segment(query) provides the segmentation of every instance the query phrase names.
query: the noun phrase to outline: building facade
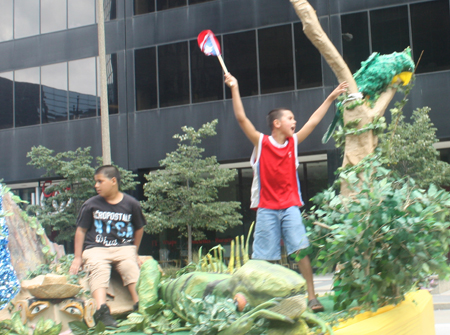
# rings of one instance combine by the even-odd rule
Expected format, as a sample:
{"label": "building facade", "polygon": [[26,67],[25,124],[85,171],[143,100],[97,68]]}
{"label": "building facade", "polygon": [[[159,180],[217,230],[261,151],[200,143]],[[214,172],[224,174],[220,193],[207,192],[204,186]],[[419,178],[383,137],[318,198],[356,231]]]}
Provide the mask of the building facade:
{"label": "building facade", "polygon": [[[221,198],[242,201],[245,226],[222,236],[215,236],[219,240],[246,231],[255,214],[248,210],[251,171],[248,162],[253,148],[234,120],[229,90],[223,85],[223,73],[216,57],[207,57],[199,50],[196,39],[200,31],[210,28],[219,39],[227,69],[237,77],[247,114],[258,130],[269,133],[265,118],[270,109],[282,106],[293,110],[300,128],[337,84],[334,74],[303,33],[301,23],[288,0],[104,0],[105,14],[108,90],[112,159],[116,164],[138,173],[144,183],[144,174],[159,167],[159,161],[178,144],[171,136],[180,132],[183,125],[198,127],[211,120],[218,119],[217,135],[205,142],[206,154],[217,156],[218,161],[225,166],[239,168],[237,181],[221,194]],[[28,165],[27,153],[33,146],[42,145],[58,152],[90,146],[93,157],[101,156],[100,111],[97,32],[95,0],[0,0],[0,139],[1,143],[0,178],[30,202],[38,202],[47,181],[41,178],[42,172]],[[416,74],[416,82],[405,111],[408,117],[415,108],[431,106],[431,120],[436,126],[442,158],[449,161],[450,120],[448,116],[450,101],[450,0],[311,0],[322,26],[353,72],[372,52],[389,53],[411,47],[416,64],[423,52]],[[321,139],[334,115],[334,105],[322,122],[308,139],[299,146],[300,165],[299,172],[305,201],[325,187],[334,179],[333,173],[340,164],[340,155],[332,142],[322,144]],[[137,191],[136,196],[142,199],[142,191]]]}

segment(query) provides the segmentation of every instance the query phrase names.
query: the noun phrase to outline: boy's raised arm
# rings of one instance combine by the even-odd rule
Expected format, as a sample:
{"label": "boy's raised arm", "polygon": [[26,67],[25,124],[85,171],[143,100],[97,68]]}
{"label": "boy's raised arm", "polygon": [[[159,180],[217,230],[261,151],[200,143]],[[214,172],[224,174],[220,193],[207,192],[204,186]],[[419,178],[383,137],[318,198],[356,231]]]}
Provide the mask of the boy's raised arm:
{"label": "boy's raised arm", "polygon": [[341,82],[325,100],[319,108],[313,113],[309,119],[305,124],[296,134],[298,142],[299,143],[306,139],[309,135],[315,128],[323,118],[327,112],[329,108],[335,99],[341,94],[345,92],[348,87],[347,82]]}
{"label": "boy's raised arm", "polygon": [[228,72],[225,76],[225,84],[231,89],[233,106],[235,116],[241,128],[245,134],[253,144],[255,146],[257,146],[260,136],[260,132],[256,130],[254,126],[251,122],[247,117],[241,99],[237,80]]}

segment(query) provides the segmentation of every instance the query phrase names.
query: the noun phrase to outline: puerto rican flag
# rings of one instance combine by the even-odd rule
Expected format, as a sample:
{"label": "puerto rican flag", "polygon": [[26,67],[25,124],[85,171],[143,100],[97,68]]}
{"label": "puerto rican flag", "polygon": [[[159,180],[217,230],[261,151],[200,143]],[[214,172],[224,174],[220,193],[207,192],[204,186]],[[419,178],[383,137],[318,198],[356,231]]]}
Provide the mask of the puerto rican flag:
{"label": "puerto rican flag", "polygon": [[206,55],[211,56],[209,55],[217,56],[221,55],[221,51],[220,46],[217,39],[214,34],[211,30],[204,30],[199,34],[197,39],[199,47],[200,47],[201,51],[205,53]]}

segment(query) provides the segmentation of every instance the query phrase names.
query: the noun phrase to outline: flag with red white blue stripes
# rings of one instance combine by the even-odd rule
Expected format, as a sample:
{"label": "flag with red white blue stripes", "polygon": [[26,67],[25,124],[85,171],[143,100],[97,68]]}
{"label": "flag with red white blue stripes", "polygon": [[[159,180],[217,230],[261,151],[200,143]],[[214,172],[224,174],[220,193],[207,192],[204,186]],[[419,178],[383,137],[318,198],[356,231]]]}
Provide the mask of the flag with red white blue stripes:
{"label": "flag with red white blue stripes", "polygon": [[198,43],[199,46],[202,52],[209,56],[211,55],[216,56],[222,55],[221,54],[221,50],[220,45],[217,39],[214,34],[211,30],[204,30],[199,34],[197,39]]}

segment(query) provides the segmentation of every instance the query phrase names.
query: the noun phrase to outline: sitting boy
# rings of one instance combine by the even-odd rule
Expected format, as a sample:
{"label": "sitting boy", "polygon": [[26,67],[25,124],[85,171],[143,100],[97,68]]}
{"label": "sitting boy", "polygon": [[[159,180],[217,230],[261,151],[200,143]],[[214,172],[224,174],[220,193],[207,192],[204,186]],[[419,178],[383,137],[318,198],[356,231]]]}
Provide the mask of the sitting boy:
{"label": "sitting boy", "polygon": [[111,269],[113,265],[122,278],[124,286],[128,287],[136,309],[138,304],[139,298],[136,291],[136,283],[139,277],[141,263],[138,256],[138,251],[146,222],[139,203],[135,198],[119,191],[120,181],[120,174],[116,166],[106,165],[97,169],[94,177],[96,190],[98,195],[87,200],[83,205],[78,216],[74,247],[74,259],[70,268],[70,274],[77,274],[83,262],[87,266],[89,273],[89,284],[92,296],[96,300],[97,310],[94,315],[95,322],[102,321],[105,326],[117,327],[117,323],[111,315],[110,310],[106,303],[106,292],[109,285]]}

